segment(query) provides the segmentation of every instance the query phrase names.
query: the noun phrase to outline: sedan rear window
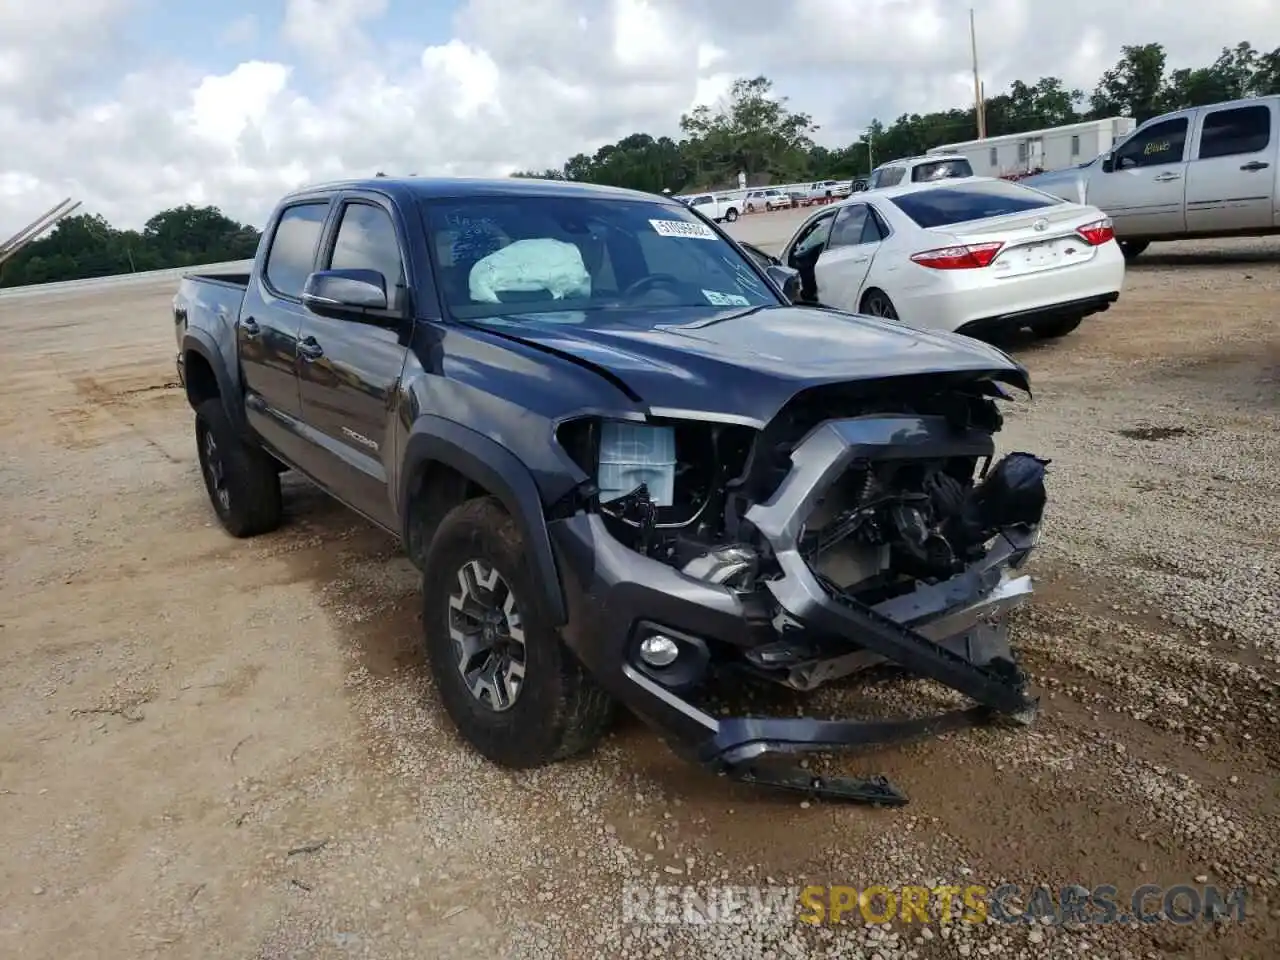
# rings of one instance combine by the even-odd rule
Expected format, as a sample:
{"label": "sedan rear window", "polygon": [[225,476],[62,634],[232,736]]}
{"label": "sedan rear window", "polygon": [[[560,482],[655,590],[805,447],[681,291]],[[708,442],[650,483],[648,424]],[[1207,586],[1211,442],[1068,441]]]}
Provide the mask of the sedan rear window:
{"label": "sedan rear window", "polygon": [[1005,181],[996,180],[990,182],[938,187],[893,197],[889,199],[920,227],[927,228],[944,226],[1018,213],[1056,205],[1064,201],[1046,194]]}

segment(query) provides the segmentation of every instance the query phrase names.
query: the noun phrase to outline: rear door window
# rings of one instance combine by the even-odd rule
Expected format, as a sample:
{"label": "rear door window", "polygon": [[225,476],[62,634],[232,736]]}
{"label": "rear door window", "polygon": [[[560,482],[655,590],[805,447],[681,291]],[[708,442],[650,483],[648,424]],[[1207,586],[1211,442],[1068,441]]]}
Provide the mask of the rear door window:
{"label": "rear door window", "polygon": [[1261,152],[1269,146],[1272,122],[1270,109],[1266,104],[1213,111],[1206,114],[1203,122],[1198,155],[1198,159],[1204,159]]}
{"label": "rear door window", "polygon": [[306,279],[312,273],[317,248],[329,207],[328,201],[314,201],[290,206],[283,211],[277,223],[265,264],[264,277],[268,288],[277,295],[296,299],[300,298]]}
{"label": "rear door window", "polygon": [[1056,198],[1003,181],[939,187],[893,197],[890,201],[919,226],[925,228],[945,226],[1050,207],[1064,202]]}
{"label": "rear door window", "polygon": [[895,186],[901,182],[905,173],[904,167],[893,167],[881,170],[878,186],[883,187]]}

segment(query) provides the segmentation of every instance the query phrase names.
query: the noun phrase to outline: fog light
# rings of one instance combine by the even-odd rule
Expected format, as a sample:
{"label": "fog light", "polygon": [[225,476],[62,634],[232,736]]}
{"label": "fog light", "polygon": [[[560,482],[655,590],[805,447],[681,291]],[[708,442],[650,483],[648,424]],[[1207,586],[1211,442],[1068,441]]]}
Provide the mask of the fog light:
{"label": "fog light", "polygon": [[641,658],[647,665],[659,668],[669,666],[679,657],[679,648],[675,640],[661,634],[651,634],[642,640],[639,650]]}

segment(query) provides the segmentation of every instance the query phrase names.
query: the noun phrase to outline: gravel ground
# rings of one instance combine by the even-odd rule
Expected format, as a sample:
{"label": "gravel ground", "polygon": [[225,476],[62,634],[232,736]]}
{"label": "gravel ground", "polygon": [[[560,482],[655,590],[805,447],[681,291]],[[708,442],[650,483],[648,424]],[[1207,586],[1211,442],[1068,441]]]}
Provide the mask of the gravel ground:
{"label": "gravel ground", "polygon": [[[1155,246],[1130,272],[1121,304],[1059,342],[1008,345],[1032,370],[1035,400],[1011,408],[1002,446],[1051,456],[1051,520],[1033,565],[1039,597],[1017,623],[1017,639],[1042,696],[1042,714],[1031,729],[975,731],[838,760],[830,768],[890,775],[912,798],[898,811],[802,803],[710,778],[678,761],[638,723],[625,719],[593,756],[516,776],[483,764],[450,731],[419,662],[416,576],[388,538],[307,487],[289,482],[287,527],[255,541],[235,542],[216,529],[197,472],[189,411],[173,381],[167,283],[0,301],[0,532],[4,542],[0,616],[0,955],[32,957],[589,957],[860,958],[1027,957],[1272,957],[1280,938],[1279,682],[1280,678],[1280,336],[1280,241]],[[853,884],[995,884],[1115,884],[1122,900],[1140,883],[1246,885],[1247,921],[1189,925],[867,924],[809,927],[782,913],[737,924],[624,923],[623,888]],[[815,710],[948,700],[947,692],[913,681],[822,694]],[[786,239],[796,214],[743,219],[734,232],[767,246]]]}

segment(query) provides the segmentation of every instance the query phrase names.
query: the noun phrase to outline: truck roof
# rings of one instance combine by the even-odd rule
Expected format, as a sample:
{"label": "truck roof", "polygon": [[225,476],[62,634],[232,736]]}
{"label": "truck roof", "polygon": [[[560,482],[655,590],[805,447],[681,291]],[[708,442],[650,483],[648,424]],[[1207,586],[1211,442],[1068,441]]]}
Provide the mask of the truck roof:
{"label": "truck roof", "polygon": [[521,178],[413,177],[372,177],[324,182],[301,187],[287,194],[283,200],[342,190],[362,190],[378,192],[397,200],[436,198],[488,197],[550,197],[559,196],[654,200],[676,202],[675,198],[629,189],[588,183]]}

